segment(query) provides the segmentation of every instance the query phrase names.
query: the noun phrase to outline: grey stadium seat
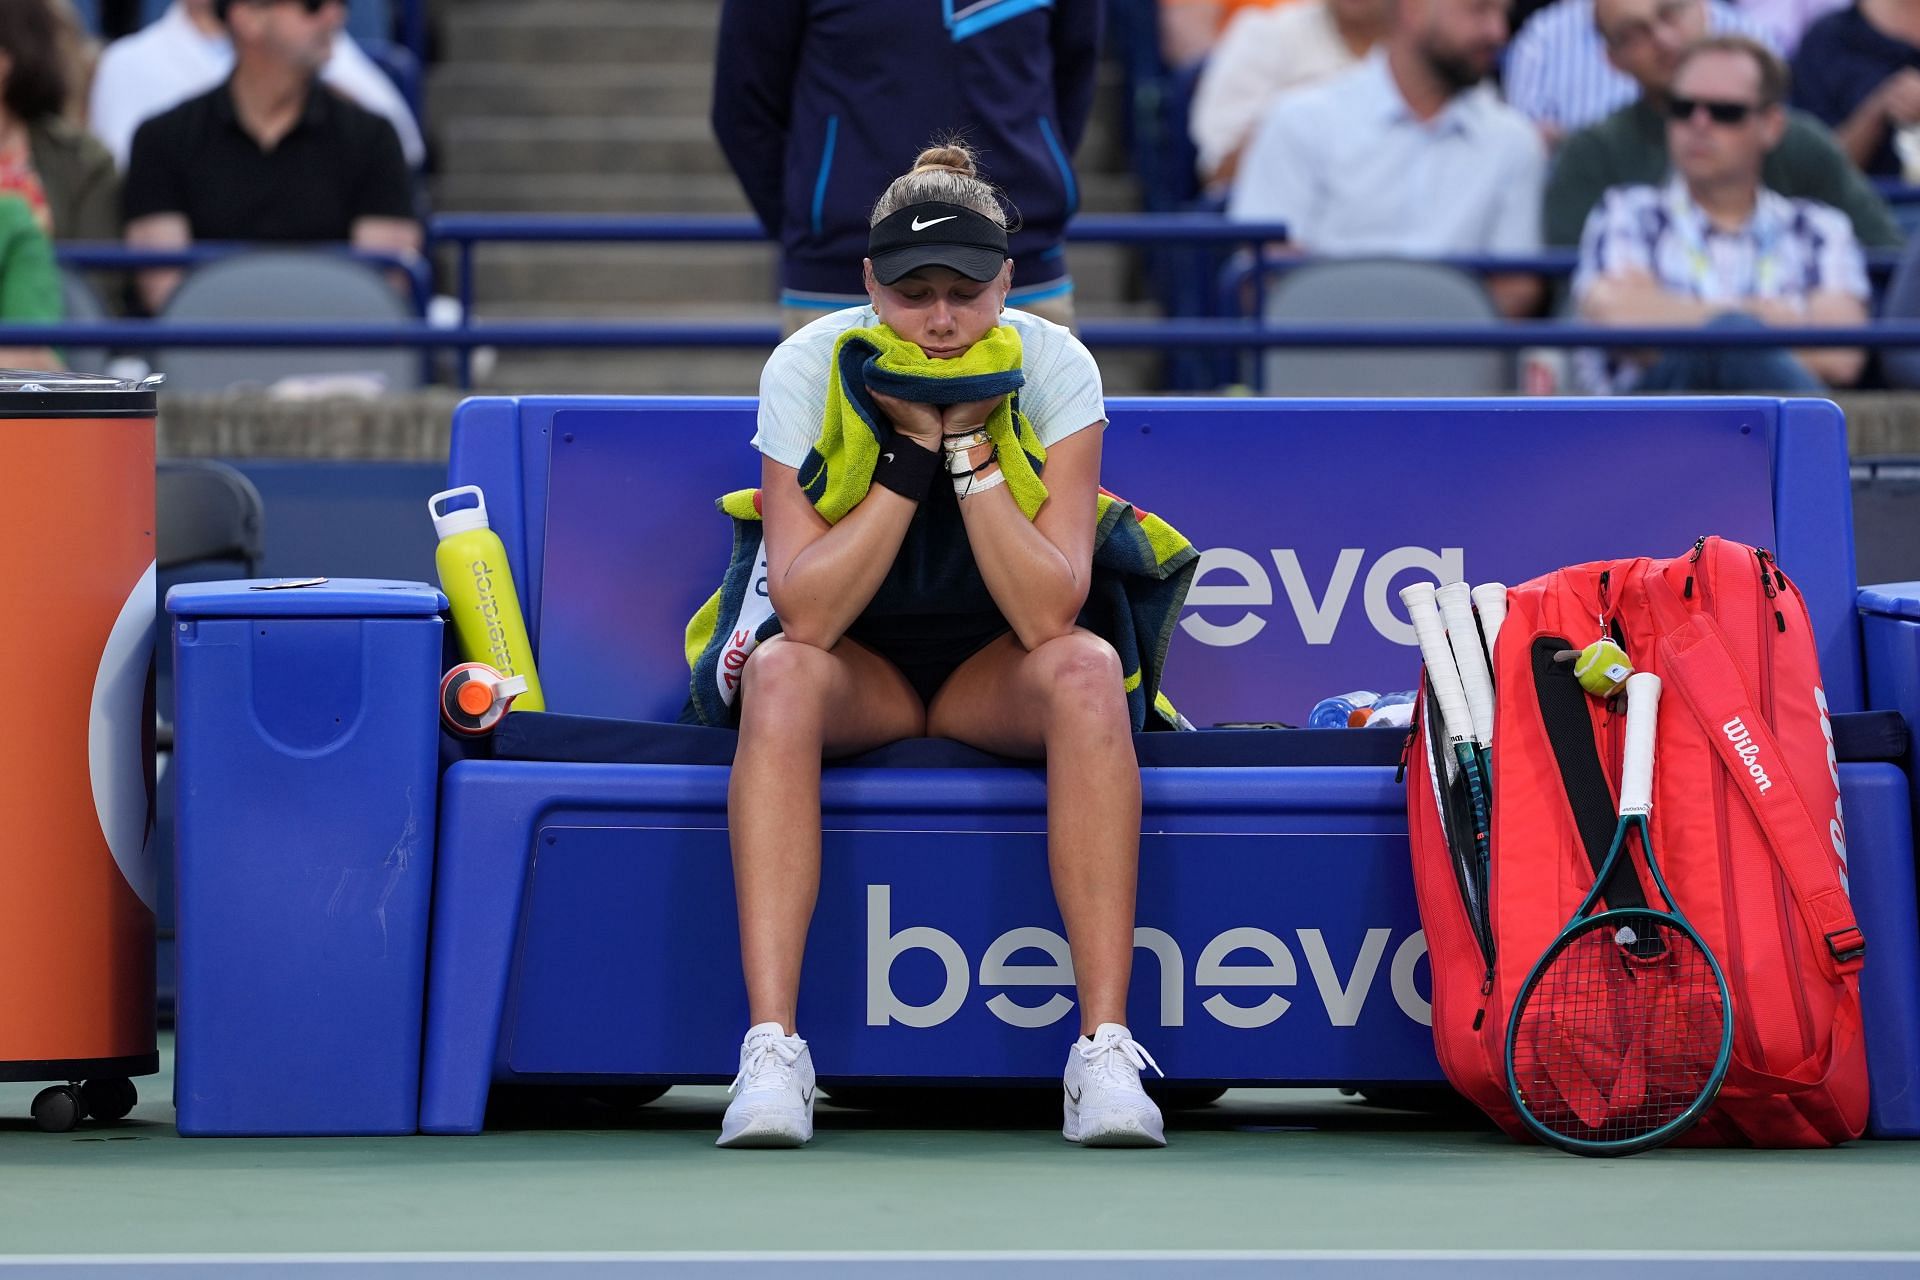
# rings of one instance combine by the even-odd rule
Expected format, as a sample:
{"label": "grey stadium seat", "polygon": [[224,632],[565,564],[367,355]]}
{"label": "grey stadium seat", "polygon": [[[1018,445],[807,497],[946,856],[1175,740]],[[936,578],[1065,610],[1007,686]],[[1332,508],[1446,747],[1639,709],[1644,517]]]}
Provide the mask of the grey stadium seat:
{"label": "grey stadium seat", "polygon": [[[64,318],[70,322],[105,322],[109,315],[85,274],[63,265],[60,269]],[[68,369],[80,372],[103,373],[110,355],[105,348],[68,345],[62,350]]]}
{"label": "grey stadium seat", "polygon": [[[1311,263],[1283,274],[1268,290],[1265,313],[1269,326],[1303,326],[1362,321],[1475,325],[1498,322],[1501,317],[1478,279],[1453,267],[1410,260],[1381,258]],[[1516,386],[1516,362],[1512,353],[1498,350],[1440,349],[1269,348],[1264,357],[1264,393],[1291,396],[1476,395],[1509,392]]]}
{"label": "grey stadium seat", "polygon": [[[180,285],[157,320],[162,324],[214,324],[241,321],[286,322],[398,322],[412,319],[408,306],[377,267],[329,251],[273,251],[249,252],[211,262],[194,269]],[[389,391],[417,389],[421,380],[420,355],[407,349],[175,348],[158,351],[154,364],[171,390],[218,391],[241,386],[266,387],[286,377],[349,373],[378,375]]]}

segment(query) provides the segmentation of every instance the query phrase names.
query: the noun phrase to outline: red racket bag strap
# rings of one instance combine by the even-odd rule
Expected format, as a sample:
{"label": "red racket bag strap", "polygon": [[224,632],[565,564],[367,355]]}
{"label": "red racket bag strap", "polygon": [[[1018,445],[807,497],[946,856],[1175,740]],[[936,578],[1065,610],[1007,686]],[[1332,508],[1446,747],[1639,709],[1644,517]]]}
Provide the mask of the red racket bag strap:
{"label": "red racket bag strap", "polygon": [[1736,787],[1752,812],[1815,940],[1814,954],[1829,982],[1860,971],[1866,945],[1827,845],[1791,776],[1777,739],[1753,706],[1739,669],[1715,620],[1697,613],[1660,641],[1661,670],[1732,775],[1745,783]]}

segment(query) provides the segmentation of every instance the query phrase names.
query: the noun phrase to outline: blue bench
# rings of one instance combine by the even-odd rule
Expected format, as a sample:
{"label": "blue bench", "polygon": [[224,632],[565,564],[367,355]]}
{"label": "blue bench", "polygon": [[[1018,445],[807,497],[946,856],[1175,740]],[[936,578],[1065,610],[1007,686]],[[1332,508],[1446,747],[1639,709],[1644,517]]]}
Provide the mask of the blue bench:
{"label": "blue bench", "polygon": [[[1559,565],[1606,556],[1677,553],[1708,530],[1773,548],[1809,597],[1834,710],[1864,706],[1861,627],[1853,581],[1844,424],[1832,404],[1765,400],[1309,401],[1111,400],[1103,482],[1189,535],[1205,556],[1168,661],[1168,693],[1195,723],[1302,721],[1313,700],[1348,688],[1409,686],[1418,663],[1393,590],[1420,575],[1518,582]],[[746,1023],[728,855],[725,765],[463,758],[441,771],[418,1119],[427,1133],[477,1132],[493,1082],[726,1082]],[[1435,1083],[1426,956],[1408,876],[1402,789],[1390,764],[1198,766],[1172,752],[1143,768],[1144,824],[1131,1026],[1174,1081],[1218,1085]],[[1073,1029],[1070,961],[1047,881],[1042,769],[907,751],[907,763],[854,762],[825,772],[823,877],[799,1008],[823,1082],[1056,1082]],[[682,625],[718,581],[730,538],[714,497],[757,480],[750,399],[480,398],[456,412],[449,483],[481,485],[510,557],[554,711],[672,721],[686,696]],[[1920,1136],[1920,938],[1916,937],[1910,780],[1892,763],[1843,765],[1855,899],[1871,944],[1866,979],[1876,1133]]]}

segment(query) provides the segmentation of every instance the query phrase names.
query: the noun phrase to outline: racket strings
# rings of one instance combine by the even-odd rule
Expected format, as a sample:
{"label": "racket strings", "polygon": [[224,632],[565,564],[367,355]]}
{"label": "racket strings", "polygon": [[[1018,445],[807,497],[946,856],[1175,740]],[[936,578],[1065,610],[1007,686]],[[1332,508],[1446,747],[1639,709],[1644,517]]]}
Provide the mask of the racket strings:
{"label": "racket strings", "polygon": [[1579,1143],[1602,1146],[1644,1138],[1683,1118],[1711,1084],[1718,1061],[1724,1017],[1722,990],[1706,954],[1692,936],[1666,915],[1611,913],[1571,937],[1546,964],[1516,1011],[1512,1063],[1516,1096],[1543,1128]]}

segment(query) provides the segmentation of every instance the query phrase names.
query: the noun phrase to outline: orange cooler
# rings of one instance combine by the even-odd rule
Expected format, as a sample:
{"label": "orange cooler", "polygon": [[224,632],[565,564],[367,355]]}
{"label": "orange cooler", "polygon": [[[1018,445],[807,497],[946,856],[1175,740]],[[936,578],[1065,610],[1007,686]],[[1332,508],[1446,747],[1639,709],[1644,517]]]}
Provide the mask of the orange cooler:
{"label": "orange cooler", "polygon": [[59,1081],[34,1103],[41,1128],[68,1129],[85,1114],[115,1120],[134,1104],[129,1077],[156,1073],[154,944],[156,879],[154,859],[155,392],[110,378],[0,371],[0,467],[10,479],[0,510],[0,580],[12,616],[0,633],[0,669],[6,681],[9,731],[0,736],[0,784],[5,790],[5,835],[0,840],[0,1081]]}

